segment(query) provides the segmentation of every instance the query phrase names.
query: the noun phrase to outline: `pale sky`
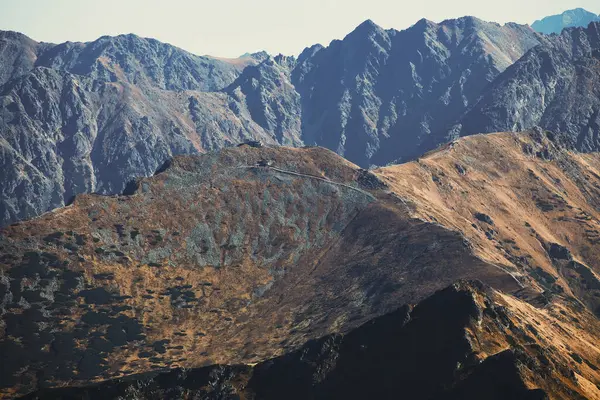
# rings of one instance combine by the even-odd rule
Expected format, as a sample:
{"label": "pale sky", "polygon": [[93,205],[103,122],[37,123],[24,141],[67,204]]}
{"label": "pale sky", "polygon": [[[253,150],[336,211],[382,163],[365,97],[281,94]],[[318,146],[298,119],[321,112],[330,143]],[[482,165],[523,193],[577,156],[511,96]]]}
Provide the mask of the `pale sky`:
{"label": "pale sky", "polygon": [[530,23],[544,16],[560,13],[565,10],[580,7],[600,14],[600,0],[337,0],[97,0],[0,0],[0,30],[12,30],[21,32],[38,41],[59,43],[66,41],[91,41],[101,36],[131,33],[167,42],[199,55],[207,54],[225,57],[236,57],[246,52],[265,50],[273,54],[281,53],[295,55],[307,46],[318,43],[326,45],[332,40],[342,38],[364,20],[370,19],[384,28],[405,29],[423,17],[436,22],[466,15],[472,15],[488,21]]}

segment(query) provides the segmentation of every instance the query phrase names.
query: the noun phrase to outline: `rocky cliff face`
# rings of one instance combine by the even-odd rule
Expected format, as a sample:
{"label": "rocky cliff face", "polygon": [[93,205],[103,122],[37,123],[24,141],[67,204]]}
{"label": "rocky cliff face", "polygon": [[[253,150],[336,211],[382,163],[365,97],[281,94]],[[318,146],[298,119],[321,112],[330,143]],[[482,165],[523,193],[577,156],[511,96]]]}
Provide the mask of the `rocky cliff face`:
{"label": "rocky cliff face", "polygon": [[534,22],[531,26],[535,31],[546,34],[560,34],[565,28],[576,27],[586,28],[591,22],[600,22],[600,16],[581,8],[576,8],[578,9],[569,10],[562,13],[563,14],[549,16]]}
{"label": "rocky cliff face", "polygon": [[[382,399],[514,399],[525,400],[593,398],[600,392],[593,383],[598,381],[597,363],[598,351],[590,341],[590,332],[598,333],[600,326],[594,318],[578,311],[568,302],[554,304],[545,310],[535,309],[524,303],[496,292],[477,282],[459,282],[414,306],[405,306],[394,312],[371,321],[344,335],[334,334],[309,342],[296,351],[252,366],[214,366],[190,370],[177,370],[165,373],[106,382],[94,387],[42,390],[25,398],[30,399],[156,399],[355,399],[375,398]],[[578,321],[576,326],[571,320],[576,317]]]}
{"label": "rocky cliff face", "polygon": [[293,82],[303,99],[303,138],[306,143],[315,143],[331,149],[362,166],[385,164],[394,160],[403,160],[418,156],[421,148],[443,139],[431,138],[452,119],[452,115],[459,115],[477,100],[484,88],[501,72],[538,43],[538,37],[529,27],[509,24],[503,26],[482,21],[472,17],[467,17],[438,24],[423,19],[405,31],[384,30],[370,21],[365,22],[343,40],[332,42],[329,47],[319,50],[309,49],[300,57],[299,64],[293,72]]}
{"label": "rocky cliff face", "polygon": [[176,47],[151,39],[142,38],[132,34],[113,37],[104,36],[91,43],[73,43],[69,42],[46,49],[38,57],[35,65],[64,71],[102,81],[124,81],[142,88],[149,86],[160,89],[180,91],[185,90],[216,91],[228,85],[238,76],[245,63],[230,63],[213,58],[196,56]]}
{"label": "rocky cliff face", "polygon": [[588,28],[567,29],[559,36],[554,36],[529,52],[522,58],[498,77],[474,107],[459,120],[452,133],[461,135],[491,132],[500,130],[517,131],[529,129],[536,125],[558,133],[572,146],[582,151],[598,151],[600,143],[598,137],[600,130],[600,23],[591,23]]}
{"label": "rocky cliff face", "polygon": [[[173,155],[196,153],[222,148],[249,139],[257,139],[276,144],[277,137],[274,131],[270,133],[253,121],[253,115],[228,106],[231,100],[226,94],[202,91],[219,89],[232,84],[246,65],[256,63],[252,57],[227,62],[193,55],[168,45],[131,35],[100,39],[92,43],[67,43],[56,46],[36,43],[19,34],[3,33],[3,79],[9,80],[0,88],[0,166],[0,225],[32,217],[67,203],[78,193],[120,193],[133,178],[152,175],[157,168]],[[294,145],[299,142],[292,137],[287,143]]]}
{"label": "rocky cliff face", "polygon": [[364,167],[412,159],[433,148],[461,136],[484,132],[525,130],[537,125],[562,134],[565,143],[585,152],[598,150],[599,23],[547,37],[524,26],[513,24],[499,25],[467,17],[435,24],[424,19],[405,31],[385,30],[368,20],[345,38],[324,46],[309,47],[298,58],[260,54],[229,60],[194,56],[174,47],[132,35],[102,38],[92,43],[39,44],[13,32],[2,34],[3,78],[6,82],[0,87],[0,166],[0,221],[1,225],[35,216],[69,202],[75,193],[119,194],[136,176],[150,176],[164,161],[177,154],[203,153],[250,140],[294,146],[314,144],[326,147]]}
{"label": "rocky cliff face", "polygon": [[36,42],[22,34],[10,31],[0,31],[0,86],[10,80],[26,73],[32,69],[37,59],[37,53],[43,45]]}
{"label": "rocky cliff face", "polygon": [[236,113],[246,115],[266,131],[272,133],[277,143],[294,146],[302,144],[301,98],[291,81],[291,73],[297,61],[292,57],[280,56],[273,58],[269,57],[258,65],[246,68],[239,78],[231,85],[224,90],[229,96],[231,100],[229,107]]}

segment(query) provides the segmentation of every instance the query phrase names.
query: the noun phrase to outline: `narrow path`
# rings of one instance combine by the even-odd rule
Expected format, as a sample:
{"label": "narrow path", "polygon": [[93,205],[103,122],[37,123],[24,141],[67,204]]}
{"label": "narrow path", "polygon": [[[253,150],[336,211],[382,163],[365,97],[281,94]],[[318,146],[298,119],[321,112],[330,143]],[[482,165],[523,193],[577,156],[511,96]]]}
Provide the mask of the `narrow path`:
{"label": "narrow path", "polygon": [[315,175],[306,174],[285,170],[278,168],[270,166],[241,166],[237,168],[256,169],[269,169],[277,172],[295,176],[303,177],[322,181],[331,184],[344,187],[358,192],[364,194],[373,200],[377,200],[372,194],[366,191],[343,183],[335,182],[327,178],[320,177]]}

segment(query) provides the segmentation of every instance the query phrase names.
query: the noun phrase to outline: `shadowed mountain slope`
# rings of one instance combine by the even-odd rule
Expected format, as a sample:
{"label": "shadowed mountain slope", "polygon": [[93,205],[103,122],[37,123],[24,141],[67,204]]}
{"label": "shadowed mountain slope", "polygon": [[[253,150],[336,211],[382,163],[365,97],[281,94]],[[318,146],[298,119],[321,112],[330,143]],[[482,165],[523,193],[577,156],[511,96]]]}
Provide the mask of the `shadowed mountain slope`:
{"label": "shadowed mountain slope", "polygon": [[[515,24],[500,25],[482,21],[471,16],[436,24],[424,19],[404,31],[386,30],[367,20],[341,41],[333,41],[328,47],[318,50],[310,47],[301,55],[292,74],[292,80],[302,98],[303,139],[307,144],[315,143],[331,149],[363,167],[372,164],[383,165],[394,160],[405,160],[418,156],[424,145],[475,102],[489,83],[502,71],[539,43],[540,37],[528,27]],[[434,146],[444,139],[436,136]]]}
{"label": "shadowed mountain slope", "polygon": [[460,282],[436,293],[415,306],[405,306],[396,311],[368,322],[344,335],[336,334],[309,342],[298,350],[253,366],[213,366],[195,370],[177,370],[167,373],[133,377],[88,388],[75,388],[41,391],[26,398],[31,399],[114,399],[119,398],[142,399],[362,399],[367,398],[390,399],[404,398],[417,399],[572,399],[596,398],[600,393],[596,385],[600,378],[597,367],[600,354],[594,343],[600,332],[598,321],[591,314],[574,309],[570,303],[558,302],[542,310],[489,289],[476,282]]}
{"label": "shadowed mountain slope", "polygon": [[104,37],[89,43],[40,44],[12,31],[0,34],[0,84],[0,128],[0,193],[0,225],[38,215],[69,202],[75,194],[94,192],[109,194],[120,193],[129,181],[139,176],[150,176],[167,159],[178,154],[191,154],[221,148],[250,138],[275,143],[274,135],[267,133],[244,112],[234,112],[228,108],[229,100],[225,94],[204,92],[219,90],[231,84],[246,66],[258,63],[252,56],[230,61],[195,56],[173,46],[132,35]]}
{"label": "shadowed mountain slope", "polygon": [[[192,154],[220,148],[251,139],[277,144],[276,137],[252,121],[252,117],[247,111],[230,109],[228,96],[223,93],[206,93],[198,90],[214,90],[231,84],[245,64],[239,65],[191,55],[171,46],[130,35],[103,39],[87,44],[68,43],[50,48],[44,44],[34,68],[0,87],[0,122],[2,129],[0,140],[0,193],[0,220],[2,224],[31,217],[68,203],[75,194],[94,192],[109,194],[120,193],[131,180],[139,176],[150,176],[166,160],[177,154]],[[295,145],[300,142],[293,138],[283,143]]]}
{"label": "shadowed mountain slope", "polygon": [[0,375],[4,393],[24,393],[37,388],[68,384],[87,384],[100,380],[172,368],[222,364],[253,363],[298,349],[307,341],[333,333],[346,332],[405,303],[417,301],[459,279],[477,279],[542,308],[554,302],[567,302],[581,313],[598,313],[599,271],[597,251],[600,166],[597,154],[574,154],[557,145],[555,136],[538,130],[527,133],[480,135],[464,138],[411,163],[366,172],[324,148],[279,148],[242,146],[200,156],[180,156],[165,164],[154,177],[140,179],[122,196],[81,195],[69,206],[0,231],[2,320],[4,331],[0,347],[7,360]]}
{"label": "shadowed mountain slope", "polygon": [[68,42],[60,44],[38,43],[21,34],[3,30],[0,34],[0,58],[5,78],[0,81],[1,85],[11,79],[25,74],[35,67],[44,67],[67,72],[77,75],[84,75],[90,78],[103,81],[123,80],[141,87],[149,86],[170,90],[189,90],[212,91],[218,90],[228,85],[239,75],[239,71],[246,65],[254,62],[250,56],[239,60],[226,60],[209,57],[196,56],[174,46],[151,39],[142,38],[132,34],[112,37],[104,36],[92,42],[85,43],[75,42]]}
{"label": "shadowed mountain slope", "polygon": [[117,194],[136,176],[149,176],[166,160],[175,155],[207,152],[250,140],[293,146],[314,144],[326,147],[362,166],[408,160],[459,136],[500,131],[521,131],[537,126],[562,134],[565,144],[582,151],[598,151],[599,23],[593,23],[587,28],[569,28],[558,36],[539,35],[526,26],[512,24],[500,25],[466,17],[436,24],[425,19],[404,31],[384,30],[368,20],[342,40],[333,41],[328,47],[314,46],[305,50],[298,58],[258,55],[229,60],[194,56],[172,46],[130,35],[103,37],[92,43],[38,44],[16,33],[3,33],[1,57],[7,59],[1,75],[10,80],[0,87],[0,123],[2,127],[0,142],[0,193],[0,218],[3,225],[37,215],[67,203],[77,193]]}

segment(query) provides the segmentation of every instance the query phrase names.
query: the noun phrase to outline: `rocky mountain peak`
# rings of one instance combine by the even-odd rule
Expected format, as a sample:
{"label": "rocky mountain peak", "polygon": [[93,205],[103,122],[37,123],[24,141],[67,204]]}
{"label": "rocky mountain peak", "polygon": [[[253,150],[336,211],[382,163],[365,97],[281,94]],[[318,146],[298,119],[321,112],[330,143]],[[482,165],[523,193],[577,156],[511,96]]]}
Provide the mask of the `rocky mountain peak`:
{"label": "rocky mountain peak", "polygon": [[26,36],[20,33],[11,31],[0,31],[0,86],[7,82],[24,74],[32,68],[37,60],[40,44]]}
{"label": "rocky mountain peak", "polygon": [[325,48],[326,47],[320,44],[315,44],[315,45],[305,48],[298,57],[298,64],[301,64],[306,61],[312,59],[310,58],[314,57],[317,52]]}
{"label": "rocky mountain peak", "polygon": [[25,35],[19,32],[8,30],[0,30],[0,40],[25,40],[34,42],[34,41]]}
{"label": "rocky mountain peak", "polygon": [[248,57],[252,58],[258,61],[259,62],[261,62],[268,58],[270,55],[269,53],[263,50],[263,51],[256,52],[252,53],[245,53],[245,54],[241,56],[241,58]]}
{"label": "rocky mountain peak", "polygon": [[437,25],[438,24],[434,22],[425,18],[422,18],[419,20],[413,25],[409,28],[422,30],[422,31],[428,29],[434,29]]}
{"label": "rocky mountain peak", "polygon": [[387,31],[378,25],[373,22],[372,20],[368,19],[359,25],[350,33],[343,39],[344,42],[355,43],[359,44],[361,42],[365,40],[377,42],[388,36]]}
{"label": "rocky mountain peak", "polygon": [[[40,67],[53,69],[66,79],[38,79],[27,85],[5,86],[5,95],[7,130],[6,147],[11,160],[37,176],[57,177],[42,191],[54,193],[25,200],[10,200],[0,210],[3,220],[12,221],[25,215],[36,215],[61,203],[63,195],[93,188],[104,193],[118,193],[134,176],[151,174],[168,157],[182,153],[213,150],[247,140],[260,140],[270,144],[317,144],[331,149],[364,167],[411,159],[462,133],[472,132],[463,117],[476,108],[504,71],[536,46],[543,44],[554,50],[549,62],[544,62],[542,70],[550,68],[560,56],[558,48],[569,53],[575,49],[594,58],[597,36],[591,31],[576,30],[561,37],[546,37],[523,25],[490,23],[471,16],[437,23],[423,20],[403,31],[385,30],[368,19],[342,40],[333,41],[329,46],[314,45],[304,50],[298,58],[260,54],[234,59],[196,56],[170,45],[132,35],[100,38],[95,42],[24,46],[19,44],[3,64],[5,80],[13,80]],[[26,177],[15,169],[8,189],[1,188],[9,199],[24,188]],[[115,161],[126,170],[116,173],[95,173]],[[48,151],[43,144],[49,128],[58,143]],[[493,117],[490,130],[509,130],[518,125],[501,124]],[[47,102],[36,99],[36,94],[48,93]],[[65,97],[73,101],[68,107],[60,107]],[[38,91],[32,86],[35,81],[43,88]],[[72,163],[63,161],[65,156],[73,158]],[[51,116],[50,120],[38,120],[42,116]],[[545,125],[535,117],[535,125]],[[128,148],[138,155],[128,156]],[[577,121],[570,130],[580,127]],[[15,63],[13,57],[24,61]]]}
{"label": "rocky mountain peak", "polygon": [[[306,48],[298,58],[261,52],[232,59],[193,55],[174,46],[133,35],[108,36],[89,43],[43,44],[14,33],[0,33],[0,223],[0,301],[0,398],[31,394],[31,398],[88,398],[357,399],[374,398],[522,400],[600,398],[600,353],[596,347],[600,332],[600,21],[546,36],[520,24],[498,24],[466,17],[434,23],[425,19],[403,31],[385,30],[367,20],[342,40]],[[405,163],[378,168],[394,159]]]}

